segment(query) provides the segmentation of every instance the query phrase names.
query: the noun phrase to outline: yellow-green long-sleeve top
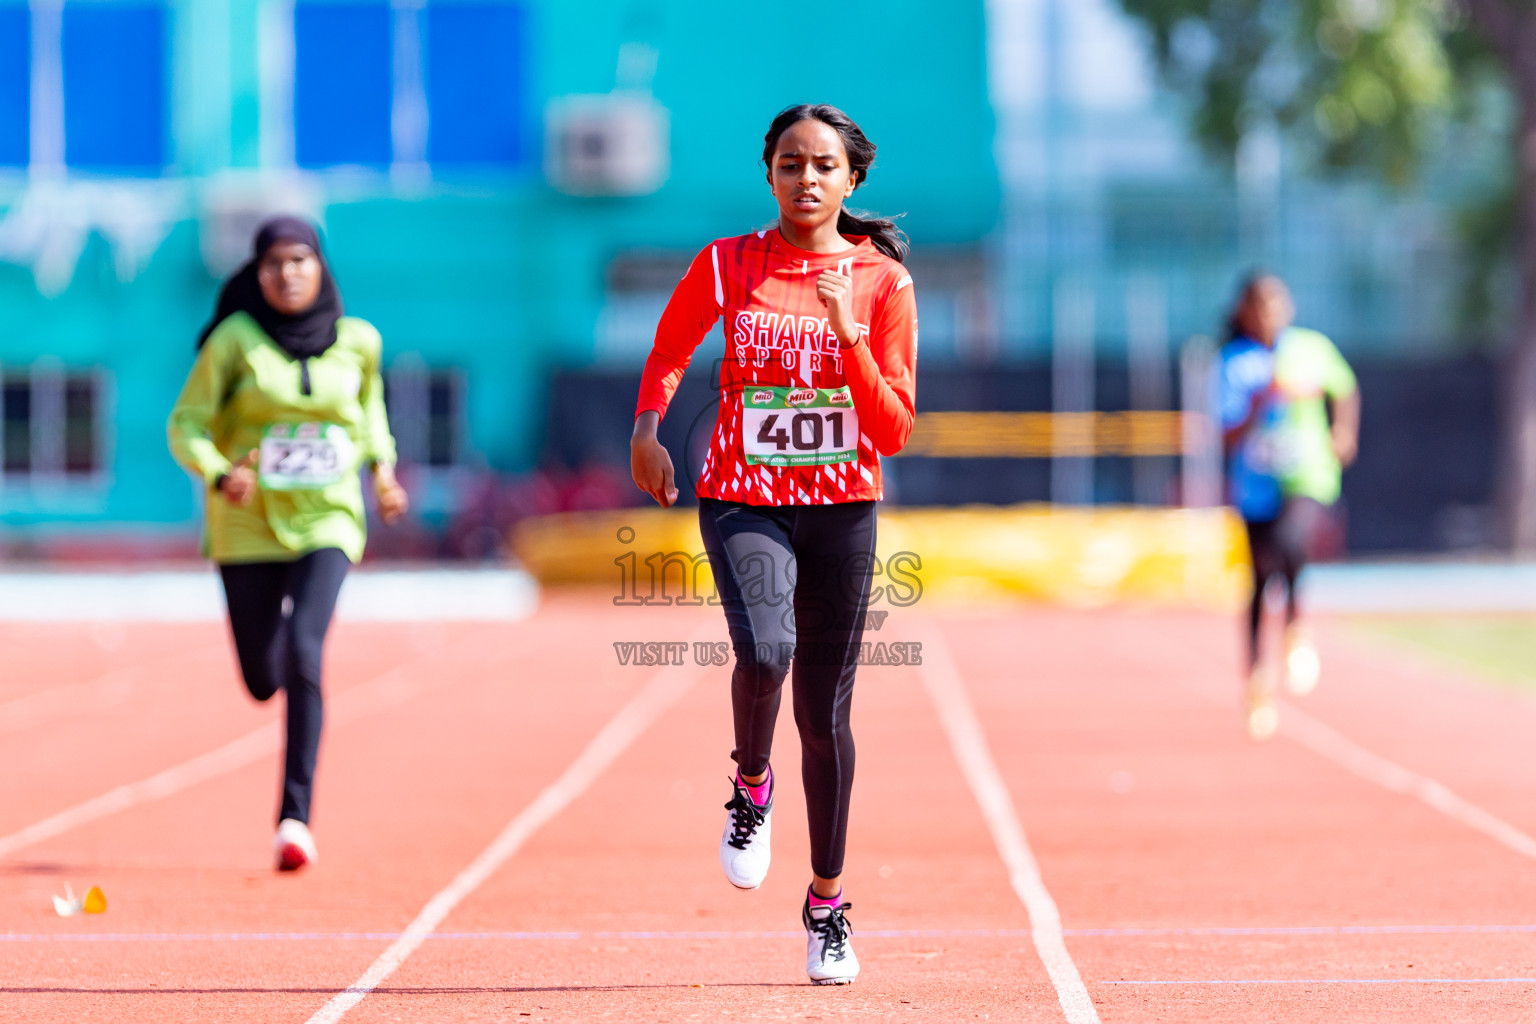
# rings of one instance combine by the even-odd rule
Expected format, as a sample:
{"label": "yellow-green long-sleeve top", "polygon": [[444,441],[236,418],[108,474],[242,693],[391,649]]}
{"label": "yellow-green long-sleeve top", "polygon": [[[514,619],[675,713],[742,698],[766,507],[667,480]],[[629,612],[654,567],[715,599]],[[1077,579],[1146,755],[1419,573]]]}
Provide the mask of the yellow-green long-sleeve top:
{"label": "yellow-green long-sleeve top", "polygon": [[[204,554],[220,563],[288,561],[320,548],[340,547],[354,563],[361,558],[367,534],[359,470],[362,465],[393,464],[397,455],[386,417],[380,373],[381,339],[377,330],[365,320],[344,316],[337,321],[337,342],[308,362],[311,394],[302,394],[300,362],[279,348],[247,313],[235,313],[220,323],[203,345],[168,420],[168,440],[174,458],[207,486]],[[336,456],[330,472],[299,479],[283,475],[283,439],[298,435],[327,437],[327,457]],[[235,506],[213,491],[217,479],[254,448],[262,451],[258,486],[248,505]]]}

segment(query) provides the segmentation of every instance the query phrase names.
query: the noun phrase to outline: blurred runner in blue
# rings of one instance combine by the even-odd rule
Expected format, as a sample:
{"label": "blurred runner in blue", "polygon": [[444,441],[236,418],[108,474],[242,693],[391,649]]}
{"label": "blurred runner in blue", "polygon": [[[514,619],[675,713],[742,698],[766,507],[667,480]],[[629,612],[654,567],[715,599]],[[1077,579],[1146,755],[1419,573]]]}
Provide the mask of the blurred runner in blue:
{"label": "blurred runner in blue", "polygon": [[1311,691],[1317,683],[1320,667],[1316,650],[1298,619],[1295,584],[1302,567],[1314,556],[1319,538],[1330,528],[1333,509],[1340,495],[1342,469],[1352,462],[1357,452],[1360,400],[1355,374],[1329,338],[1318,332],[1292,326],[1294,306],[1288,287],[1276,275],[1258,274],[1245,281],[1229,319],[1228,340],[1220,352],[1219,403],[1227,460],[1229,499],[1246,522],[1254,579],[1248,622],[1249,670],[1246,713],[1249,733],[1256,739],[1267,739],[1279,725],[1272,681],[1260,656],[1260,627],[1266,585],[1278,576],[1286,590],[1285,678],[1288,689],[1297,696]]}

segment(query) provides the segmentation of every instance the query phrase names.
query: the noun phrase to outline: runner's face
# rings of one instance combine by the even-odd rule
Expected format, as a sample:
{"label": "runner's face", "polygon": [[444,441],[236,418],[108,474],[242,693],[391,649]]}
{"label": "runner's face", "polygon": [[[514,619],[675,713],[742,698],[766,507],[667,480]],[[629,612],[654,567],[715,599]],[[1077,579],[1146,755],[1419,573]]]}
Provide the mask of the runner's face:
{"label": "runner's face", "polygon": [[1277,278],[1267,277],[1255,283],[1245,300],[1240,319],[1245,332],[1255,339],[1265,344],[1273,344],[1281,332],[1291,324],[1294,313],[1294,305],[1290,294],[1284,283]]}
{"label": "runner's face", "polygon": [[779,138],[768,177],[771,190],[779,205],[781,219],[803,232],[810,232],[837,218],[844,199],[851,195],[857,182],[849,166],[846,150],[838,133],[821,121],[807,119],[790,126]]}
{"label": "runner's face", "polygon": [[317,254],[305,243],[280,241],[272,245],[262,257],[257,272],[259,286],[267,303],[278,312],[290,316],[304,313],[312,307],[318,298],[322,280],[322,268]]}

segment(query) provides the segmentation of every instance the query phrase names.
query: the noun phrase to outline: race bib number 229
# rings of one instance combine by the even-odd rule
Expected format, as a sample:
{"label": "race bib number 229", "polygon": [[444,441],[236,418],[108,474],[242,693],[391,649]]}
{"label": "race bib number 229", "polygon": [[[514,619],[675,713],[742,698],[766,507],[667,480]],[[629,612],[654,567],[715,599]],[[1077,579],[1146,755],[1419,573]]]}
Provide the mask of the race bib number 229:
{"label": "race bib number 229", "polygon": [[260,485],[268,490],[307,490],[327,487],[354,470],[353,445],[345,429],[339,425],[322,423],[274,424],[267,428],[260,445]]}
{"label": "race bib number 229", "polygon": [[743,395],[742,434],[746,462],[750,465],[801,466],[857,462],[860,426],[847,386],[836,389],[790,388],[770,387],[748,388]]}

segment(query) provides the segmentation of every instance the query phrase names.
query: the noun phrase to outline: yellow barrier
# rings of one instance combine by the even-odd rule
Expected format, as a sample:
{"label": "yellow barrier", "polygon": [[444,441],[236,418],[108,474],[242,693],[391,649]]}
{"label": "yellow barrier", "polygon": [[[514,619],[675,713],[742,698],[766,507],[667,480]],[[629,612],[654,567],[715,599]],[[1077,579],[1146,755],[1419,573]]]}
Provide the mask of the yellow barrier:
{"label": "yellow barrier", "polygon": [[1063,413],[986,411],[982,412],[927,412],[918,414],[911,438],[900,456],[961,458],[990,457],[1034,458],[1072,456],[1176,456],[1183,453],[1185,420],[1204,421],[1200,414],[1167,411],[1091,412]]}
{"label": "yellow barrier", "polygon": [[[891,507],[880,512],[878,557],[892,596],[919,591],[923,600],[952,601],[1032,600],[1081,607],[1121,603],[1231,608],[1242,602],[1248,586],[1246,543],[1240,521],[1226,509],[1067,508],[1043,504],[932,509]],[[514,549],[527,568],[546,584],[596,584],[613,588],[615,597],[632,601],[713,593],[694,510],[637,509],[549,516],[525,521],[513,536]]]}

